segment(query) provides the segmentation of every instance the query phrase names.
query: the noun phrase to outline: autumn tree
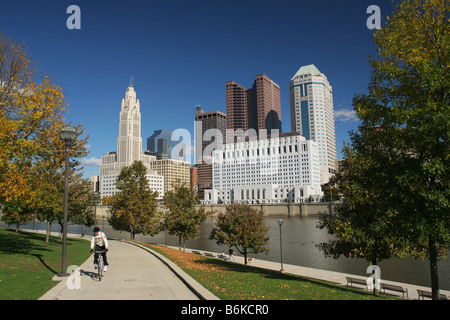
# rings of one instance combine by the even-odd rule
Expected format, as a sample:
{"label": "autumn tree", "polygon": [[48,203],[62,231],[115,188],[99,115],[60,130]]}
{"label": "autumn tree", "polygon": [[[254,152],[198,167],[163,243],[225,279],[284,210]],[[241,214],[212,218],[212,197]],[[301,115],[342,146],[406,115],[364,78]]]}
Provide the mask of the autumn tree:
{"label": "autumn tree", "polygon": [[[36,65],[30,59],[24,46],[17,43],[5,35],[0,34],[0,202],[6,208],[28,208],[15,213],[28,212],[36,203],[39,191],[37,165],[40,161],[39,154],[42,150],[42,145],[38,142],[46,132],[54,129],[63,123],[63,113],[67,110],[61,88],[53,84],[47,76],[42,76],[38,73]],[[24,222],[26,214],[16,220]]]}
{"label": "autumn tree", "polygon": [[112,196],[109,202],[111,215],[108,220],[111,226],[115,229],[130,232],[131,240],[134,240],[135,234],[141,233],[153,236],[159,232],[159,227],[160,215],[157,209],[157,202],[158,192],[150,190],[148,180],[146,176],[147,169],[141,161],[135,161],[131,166],[125,167],[121,170],[116,182],[116,188],[120,191]]}
{"label": "autumn tree", "polygon": [[200,202],[195,191],[184,183],[176,183],[174,186],[174,190],[167,191],[164,196],[164,203],[168,210],[164,218],[164,227],[168,230],[169,234],[177,236],[179,240],[179,251],[183,245],[185,251],[185,241],[188,239],[197,239],[200,235],[200,227],[207,217],[210,212],[207,212],[204,206],[196,207]]}
{"label": "autumn tree", "polygon": [[38,77],[37,68],[27,55],[25,48],[4,35],[0,34],[0,161],[0,197],[7,201],[20,198],[27,202],[32,195],[32,189],[29,185],[33,163],[32,159],[39,150],[39,146],[35,144],[36,137],[45,129],[63,121],[62,114],[67,110],[61,88],[51,83],[48,77]]}
{"label": "autumn tree", "polygon": [[233,204],[231,205],[227,205],[225,214],[221,213],[220,212],[216,220],[216,228],[213,229],[210,235],[210,239],[215,240],[218,245],[226,244],[230,247],[236,247],[239,252],[244,256],[245,264],[247,264],[247,257],[248,253],[257,254],[263,252],[267,254],[269,250],[266,246],[269,240],[268,234],[268,228],[264,225],[263,218],[263,212],[252,208],[248,205],[242,204]]}

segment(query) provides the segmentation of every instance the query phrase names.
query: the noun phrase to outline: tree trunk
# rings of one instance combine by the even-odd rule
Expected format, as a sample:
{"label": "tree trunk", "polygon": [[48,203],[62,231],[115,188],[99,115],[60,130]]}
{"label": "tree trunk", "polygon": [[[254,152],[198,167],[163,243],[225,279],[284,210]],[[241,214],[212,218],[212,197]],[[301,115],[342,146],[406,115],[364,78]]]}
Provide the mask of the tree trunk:
{"label": "tree trunk", "polygon": [[432,299],[435,300],[439,300],[439,283],[438,276],[437,259],[437,255],[436,242],[431,238],[433,237],[429,236],[429,247],[430,271],[431,277]]}
{"label": "tree trunk", "polygon": [[51,221],[47,221],[46,235],[46,239],[45,242],[48,243],[49,243],[50,234],[51,230]]}
{"label": "tree trunk", "polygon": [[134,229],[132,228],[130,228],[130,237],[131,241],[134,241]]}

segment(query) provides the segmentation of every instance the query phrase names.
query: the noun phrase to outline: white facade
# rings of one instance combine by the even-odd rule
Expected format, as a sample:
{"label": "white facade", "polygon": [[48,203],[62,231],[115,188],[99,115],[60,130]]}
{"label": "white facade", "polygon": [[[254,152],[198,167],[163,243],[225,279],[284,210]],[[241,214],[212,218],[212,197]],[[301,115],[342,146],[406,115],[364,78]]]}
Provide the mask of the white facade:
{"label": "white facade", "polygon": [[292,131],[300,132],[307,140],[313,140],[317,142],[320,167],[320,184],[326,184],[335,172],[335,164],[337,160],[335,130],[333,99],[332,88],[325,75],[318,70],[314,65],[302,66],[291,80],[290,85],[291,128]]}
{"label": "white facade", "polygon": [[119,135],[117,141],[117,152],[111,152],[102,156],[102,163],[100,167],[100,192],[102,198],[114,195],[118,191],[115,185],[117,177],[123,167],[129,166],[135,161],[142,161],[147,169],[147,178],[149,181],[149,186],[151,190],[158,191],[159,194],[158,199],[162,199],[164,195],[164,177],[160,175],[149,167],[149,163],[153,160],[157,160],[154,156],[143,154],[142,149],[140,104],[138,99],[136,99],[136,93],[132,84],[126,90],[125,98],[122,99],[119,124]]}
{"label": "white facade", "polygon": [[297,133],[282,134],[278,137],[249,141],[245,141],[223,145],[223,150],[214,150],[212,164],[213,189],[205,190],[204,204],[215,204],[221,201],[225,203],[277,203],[286,201],[295,202],[300,202],[312,199],[318,201],[322,195],[320,184],[320,174],[317,143],[309,140]]}
{"label": "white facade", "polygon": [[[101,180],[100,182],[102,187],[101,190],[101,197],[110,197],[114,195],[120,191],[116,187],[116,180],[120,172],[121,171],[115,171],[117,172],[106,175],[101,176]],[[164,177],[160,175],[156,174],[147,174],[146,177],[149,182],[149,188],[153,191],[158,191],[158,199],[162,199],[164,194]]]}

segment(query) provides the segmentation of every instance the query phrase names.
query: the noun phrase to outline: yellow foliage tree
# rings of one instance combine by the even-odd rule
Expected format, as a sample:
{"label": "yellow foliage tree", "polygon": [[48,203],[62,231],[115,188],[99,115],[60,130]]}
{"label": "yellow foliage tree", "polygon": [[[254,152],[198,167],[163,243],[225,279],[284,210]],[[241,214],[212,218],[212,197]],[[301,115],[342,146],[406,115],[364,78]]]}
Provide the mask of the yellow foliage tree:
{"label": "yellow foliage tree", "polygon": [[[21,208],[35,205],[42,181],[37,174],[37,169],[41,167],[42,155],[48,151],[49,139],[57,139],[57,133],[62,128],[67,105],[61,88],[52,83],[48,77],[38,75],[37,68],[28,56],[24,45],[20,45],[5,35],[0,34],[0,203],[4,206],[3,216],[10,214],[10,218],[18,215],[18,211],[11,208]],[[62,161],[64,155],[61,154],[57,161]]]}

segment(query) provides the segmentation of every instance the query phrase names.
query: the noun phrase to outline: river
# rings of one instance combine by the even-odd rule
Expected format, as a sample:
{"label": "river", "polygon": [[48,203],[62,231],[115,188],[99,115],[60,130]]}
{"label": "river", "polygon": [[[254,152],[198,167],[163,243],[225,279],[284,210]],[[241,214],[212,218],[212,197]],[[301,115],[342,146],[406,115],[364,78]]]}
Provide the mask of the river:
{"label": "river", "polygon": [[[283,219],[282,230],[282,247],[283,263],[328,270],[353,274],[367,277],[364,259],[348,258],[343,257],[338,259],[326,258],[316,245],[322,242],[326,242],[332,238],[326,231],[317,229],[318,217],[314,216],[304,217],[270,216],[263,219],[269,230],[270,241],[268,246],[270,250],[268,254],[249,255],[259,259],[280,262],[280,230],[278,219]],[[429,262],[407,258],[400,259],[395,258],[379,262],[382,279],[430,287]],[[216,252],[229,251],[227,246],[219,246],[212,240],[207,239],[215,224],[215,218],[210,217],[201,227],[201,235],[199,239],[186,241],[186,248]],[[178,246],[178,238],[166,234],[166,232],[162,232],[153,237],[137,235],[135,240],[172,246]],[[450,259],[446,258],[438,262],[438,267],[440,288],[444,290],[450,290]],[[129,240],[129,233],[116,231],[111,228],[105,219],[100,219],[98,225],[106,233],[108,237]],[[93,228],[70,225],[67,232],[77,234],[83,232],[90,235]],[[45,223],[28,224],[22,229],[45,229]],[[59,225],[52,225],[52,231],[60,231]]]}

